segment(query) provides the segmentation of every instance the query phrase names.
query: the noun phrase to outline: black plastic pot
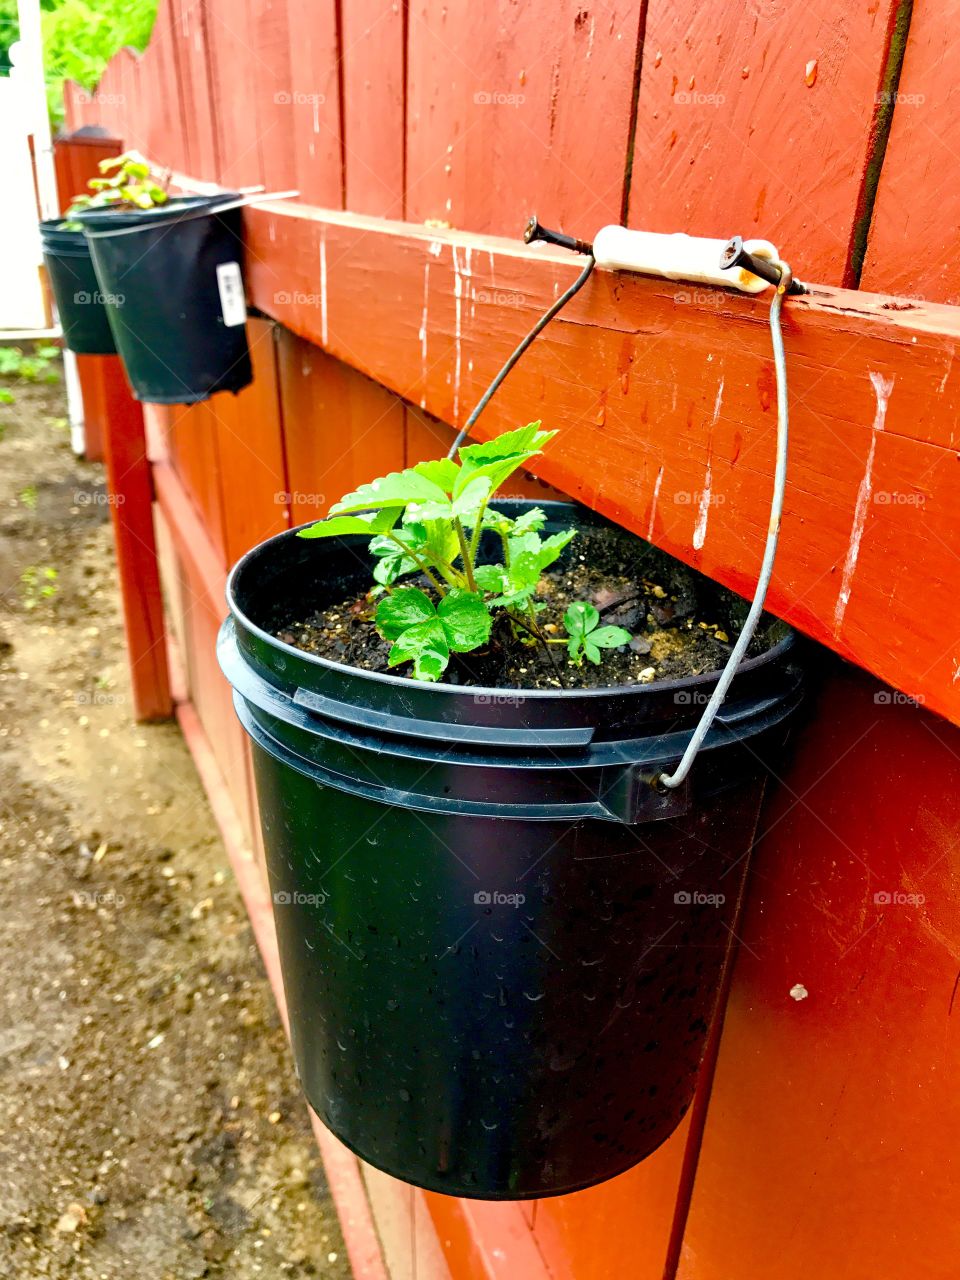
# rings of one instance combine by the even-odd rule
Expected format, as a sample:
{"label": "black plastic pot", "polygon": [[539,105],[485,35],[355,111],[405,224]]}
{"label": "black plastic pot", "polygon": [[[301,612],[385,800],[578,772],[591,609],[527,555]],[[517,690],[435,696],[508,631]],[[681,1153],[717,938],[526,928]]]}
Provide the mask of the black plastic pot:
{"label": "black plastic pot", "polygon": [[148,211],[88,210],[76,215],[85,228],[100,289],[106,300],[109,323],[135,397],[143,402],[195,404],[220,391],[239,391],[253,379],[243,315],[241,210],[235,207],[218,213],[218,208],[236,197],[224,192],[216,197],[185,197]]}
{"label": "black plastic pot", "polygon": [[[364,1160],[410,1183],[463,1197],[520,1199],[570,1192],[614,1176],[647,1156],[674,1130],[692,1098],[762,796],[766,761],[776,757],[801,691],[791,632],[779,623],[767,629],[768,651],[746,663],[695,767],[690,788],[661,795],[650,780],[678,760],[716,677],[588,691],[529,692],[436,685],[344,667],[297,650],[271,635],[303,611],[303,602],[332,603],[369,582],[363,538],[304,542],[291,530],[256,547],[232,571],[218,653],[242,722],[253,741],[257,787],[296,1063],[307,1098],[328,1127]],[[604,523],[581,507],[548,503],[550,529]],[[530,503],[499,504],[514,515]]]}
{"label": "black plastic pot", "polygon": [[116,350],[102,295],[92,262],[89,245],[82,230],[62,230],[63,218],[40,222],[43,256],[63,333],[64,346],[78,354],[113,354]]}

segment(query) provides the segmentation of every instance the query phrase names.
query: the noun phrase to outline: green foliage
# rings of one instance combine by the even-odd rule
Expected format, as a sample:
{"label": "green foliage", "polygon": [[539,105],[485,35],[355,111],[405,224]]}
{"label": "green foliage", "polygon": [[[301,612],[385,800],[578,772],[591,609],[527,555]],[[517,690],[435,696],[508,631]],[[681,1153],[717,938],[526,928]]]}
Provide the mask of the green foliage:
{"label": "green foliage", "polygon": [[130,209],[150,209],[166,203],[169,198],[166,187],[170,177],[153,171],[144,157],[134,150],[101,160],[98,165],[101,177],[89,179],[87,184],[90,194],[75,195],[67,214],[68,220],[63,226],[70,226],[69,216],[82,210],[107,208]]}
{"label": "green foliage", "polygon": [[42,602],[51,598],[56,594],[59,588],[57,583],[58,575],[58,570],[51,566],[29,566],[21,575],[24,607],[29,610],[37,608]]}
{"label": "green foliage", "polygon": [[[53,363],[60,355],[59,348],[48,344],[38,344],[31,353],[25,353],[22,348],[13,346],[0,346],[0,377],[17,379],[30,382],[59,382],[59,373]],[[0,403],[14,403],[13,394],[0,388]]]}
{"label": "green foliage", "polygon": [[[489,506],[499,487],[555,437],[535,423],[503,434],[489,442],[460,448],[458,458],[430,461],[379,478],[346,495],[332,507],[330,516],[298,534],[309,539],[361,533],[373,535],[369,544],[377,593],[386,593],[376,609],[376,626],[391,644],[389,666],[412,661],[414,678],[431,682],[441,677],[453,652],[471,652],[488,642],[496,617],[504,616],[516,637],[544,645],[566,642],[546,637],[538,626],[536,593],[544,571],[556,561],[576,534],[572,529],[542,537],[546,519],[543,510],[533,507],[515,520]],[[629,642],[630,634],[617,627],[596,628],[599,616],[590,604],[581,606],[597,615],[588,641],[575,650],[571,631],[570,657],[579,665],[581,650],[595,662],[594,653]],[[480,537],[485,529],[499,537],[503,558],[497,563],[477,564]],[[436,601],[418,587],[394,585],[404,576],[422,573],[436,593]]]}
{"label": "green foliage", "polygon": [[630,633],[619,626],[599,626],[600,616],[598,610],[591,604],[584,602],[573,602],[564,613],[564,624],[569,635],[568,648],[571,660],[577,666],[581,666],[584,656],[594,663],[599,665],[602,655],[600,650],[621,647],[631,640]]}

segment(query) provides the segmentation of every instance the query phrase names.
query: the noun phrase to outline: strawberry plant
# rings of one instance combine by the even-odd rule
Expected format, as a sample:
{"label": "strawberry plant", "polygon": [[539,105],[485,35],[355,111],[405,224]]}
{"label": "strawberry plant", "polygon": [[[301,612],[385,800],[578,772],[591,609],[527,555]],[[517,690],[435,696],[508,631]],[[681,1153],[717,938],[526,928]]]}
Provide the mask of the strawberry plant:
{"label": "strawberry plant", "polygon": [[[557,433],[541,430],[539,422],[503,434],[489,442],[461,447],[457,461],[449,458],[422,463],[362,485],[333,506],[328,517],[299,532],[305,539],[368,533],[374,559],[372,596],[380,596],[374,622],[381,635],[391,642],[389,666],[412,662],[414,679],[439,680],[453,654],[474,651],[487,643],[495,625],[505,625],[515,640],[545,646],[567,644],[571,661],[580,666],[584,658],[599,664],[602,651],[629,643],[630,633],[619,627],[599,626],[599,614],[592,605],[575,601],[564,616],[569,639],[549,636],[539,626],[538,588],[545,571],[557,561],[577,532],[571,529],[545,536],[546,514],[536,507],[513,519],[489,504],[509,477],[536,455]],[[500,558],[492,562],[478,562],[481,537],[486,530],[499,541]],[[424,586],[396,584],[412,574],[422,575]]]}
{"label": "strawberry plant", "polygon": [[64,229],[82,229],[80,223],[70,221],[70,215],[84,210],[109,208],[148,210],[166,203],[169,199],[167,188],[170,176],[154,172],[145,158],[135,151],[129,151],[117,156],[104,159],[99,162],[100,177],[90,179],[87,184],[89,192],[75,196],[67,213],[67,220],[63,225]]}

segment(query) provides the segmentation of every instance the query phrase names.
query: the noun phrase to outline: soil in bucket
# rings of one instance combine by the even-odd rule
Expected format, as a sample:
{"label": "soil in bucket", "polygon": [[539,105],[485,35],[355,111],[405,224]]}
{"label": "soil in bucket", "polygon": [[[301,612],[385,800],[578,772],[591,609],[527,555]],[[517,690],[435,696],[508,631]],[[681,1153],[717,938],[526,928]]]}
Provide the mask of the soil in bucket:
{"label": "soil in bucket", "polygon": [[[553,668],[519,670],[536,650],[466,655],[490,663],[498,681],[481,688],[483,670],[448,669],[436,685],[406,678],[360,641],[375,628],[352,617],[370,583],[369,537],[305,541],[289,530],[253,549],[232,572],[218,653],[252,744],[259,808],[295,1056],[304,1092],[324,1123],[367,1162],[415,1185],[469,1198],[518,1199],[564,1194],[616,1176],[650,1154],[674,1131],[694,1096],[708,1029],[717,1009],[768,768],[782,748],[803,685],[790,630],[769,620],[706,740],[687,786],[667,793],[653,785],[660,772],[677,765],[748,605],[580,507],[544,502],[548,533],[578,527],[548,588],[544,616],[590,591],[614,611],[636,609],[630,630],[651,652],[613,651],[599,668],[562,666],[566,688],[552,683]],[[338,660],[290,642],[309,630]],[[609,662],[656,664],[654,679]],[[534,504],[504,501],[500,509],[515,519]]]}

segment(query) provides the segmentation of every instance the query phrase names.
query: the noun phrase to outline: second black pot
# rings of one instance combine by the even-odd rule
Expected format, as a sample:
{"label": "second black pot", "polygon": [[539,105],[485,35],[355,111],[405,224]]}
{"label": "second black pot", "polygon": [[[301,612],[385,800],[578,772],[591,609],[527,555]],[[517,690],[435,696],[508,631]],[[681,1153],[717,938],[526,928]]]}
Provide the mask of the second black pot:
{"label": "second black pot", "polygon": [[100,290],[105,298],[109,323],[136,399],[157,403],[197,403],[220,391],[239,391],[253,380],[246,334],[242,274],[243,251],[240,208],[220,208],[236,197],[224,192],[215,197],[186,197],[147,211],[86,210],[76,216],[85,229]]}
{"label": "second black pot", "polygon": [[[369,583],[364,538],[304,542],[290,530],[252,550],[231,574],[219,653],[242,722],[253,741],[257,789],[295,1058],[306,1095],[325,1124],[366,1161],[408,1182],[461,1197],[518,1199],[567,1193],[617,1175],[645,1157],[672,1133],[692,1100],[739,900],[766,775],[763,761],[774,759],[801,693],[791,632],[768,623],[765,652],[745,663],[697,761],[689,788],[661,795],[650,781],[676,765],[718,676],[591,690],[526,691],[433,684],[341,666],[291,647],[274,636],[310,602],[332,604]],[[546,502],[549,531],[604,523],[583,508]],[[507,514],[519,515],[530,503],[502,503]]]}
{"label": "second black pot", "polygon": [[83,231],[64,229],[62,217],[40,223],[43,257],[63,333],[65,348],[78,354],[114,354],[116,349],[103,297],[94,268],[89,245]]}

